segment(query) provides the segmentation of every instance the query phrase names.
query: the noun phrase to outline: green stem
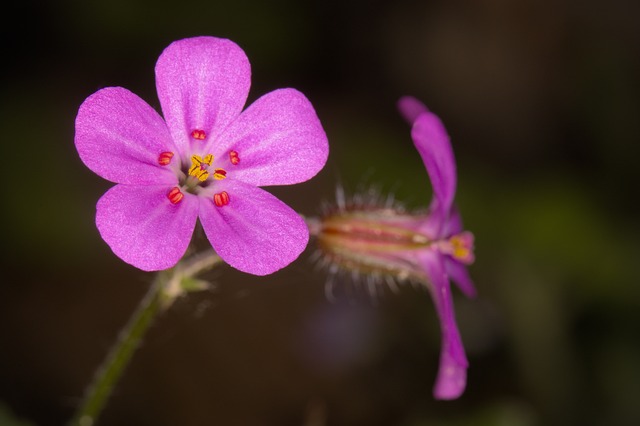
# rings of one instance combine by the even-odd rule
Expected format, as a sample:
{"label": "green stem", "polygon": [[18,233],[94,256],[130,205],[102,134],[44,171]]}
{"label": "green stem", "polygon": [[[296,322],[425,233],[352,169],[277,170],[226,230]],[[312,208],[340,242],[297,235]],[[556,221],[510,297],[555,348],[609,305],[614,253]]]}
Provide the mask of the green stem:
{"label": "green stem", "polygon": [[92,426],[98,418],[115,386],[121,377],[125,369],[156,316],[168,308],[175,300],[186,291],[182,285],[183,281],[194,277],[198,274],[210,269],[220,262],[220,258],[211,250],[194,256],[180,263],[172,269],[158,273],[153,283],[129,321],[120,332],[117,340],[100,367],[97,371],[91,384],[87,389],[82,403],[68,426]]}

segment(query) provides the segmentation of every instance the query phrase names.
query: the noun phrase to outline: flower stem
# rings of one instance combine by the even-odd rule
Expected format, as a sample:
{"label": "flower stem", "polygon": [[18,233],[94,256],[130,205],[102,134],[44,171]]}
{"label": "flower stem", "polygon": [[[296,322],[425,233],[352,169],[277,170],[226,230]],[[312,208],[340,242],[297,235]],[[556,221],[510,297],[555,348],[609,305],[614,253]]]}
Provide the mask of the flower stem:
{"label": "flower stem", "polygon": [[125,369],[156,316],[168,308],[180,296],[186,292],[196,290],[193,286],[187,289],[187,282],[192,283],[195,276],[217,265],[221,260],[213,251],[209,250],[182,261],[172,269],[159,272],[151,286],[128,322],[120,332],[117,340],[100,367],[97,371],[91,384],[87,389],[82,402],[68,426],[92,426],[98,418],[115,386],[121,377]]}

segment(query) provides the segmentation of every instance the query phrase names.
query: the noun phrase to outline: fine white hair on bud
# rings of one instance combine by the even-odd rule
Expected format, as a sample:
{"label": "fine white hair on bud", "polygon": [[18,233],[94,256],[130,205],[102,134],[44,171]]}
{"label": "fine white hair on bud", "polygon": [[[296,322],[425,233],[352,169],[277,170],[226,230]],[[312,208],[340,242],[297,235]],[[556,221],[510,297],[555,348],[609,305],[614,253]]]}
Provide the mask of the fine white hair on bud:
{"label": "fine white hair on bud", "polygon": [[348,270],[334,263],[318,260],[318,264],[322,264],[322,269],[326,270],[325,295],[328,301],[333,302],[346,298],[351,301],[364,299],[369,300],[374,304],[388,292],[395,293],[399,292],[399,282],[391,275],[384,275],[376,273],[368,274],[364,274],[357,270]]}
{"label": "fine white hair on bud", "polygon": [[414,284],[424,282],[422,271],[411,262],[397,255],[421,247],[428,243],[428,239],[406,225],[411,223],[413,217],[407,214],[404,206],[397,202],[392,192],[386,195],[376,186],[370,186],[349,196],[342,185],[337,185],[334,203],[323,202],[321,218],[311,220],[310,228],[317,239],[317,250],[310,257],[316,268],[327,272],[327,280],[325,286],[325,293],[328,300],[333,301],[339,298],[338,293],[349,298],[365,293],[374,303],[387,292],[397,293],[401,284],[409,282]]}
{"label": "fine white hair on bud", "polygon": [[399,214],[406,213],[407,209],[404,205],[396,199],[392,191],[385,193],[379,186],[372,184],[358,188],[352,195],[348,195],[343,185],[338,183],[335,190],[335,201],[329,201],[325,200],[321,202],[321,212],[322,216],[326,216],[337,213],[346,213],[356,211],[378,210],[376,211],[392,210]]}

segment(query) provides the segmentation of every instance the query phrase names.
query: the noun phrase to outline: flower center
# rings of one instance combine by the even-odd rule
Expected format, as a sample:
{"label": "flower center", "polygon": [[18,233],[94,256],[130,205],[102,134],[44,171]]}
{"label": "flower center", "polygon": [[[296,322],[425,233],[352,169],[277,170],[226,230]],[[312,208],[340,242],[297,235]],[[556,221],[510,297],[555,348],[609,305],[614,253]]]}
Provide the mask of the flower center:
{"label": "flower center", "polygon": [[[191,155],[191,165],[186,173],[181,172],[183,178],[180,179],[180,185],[173,188],[167,193],[167,197],[170,202],[175,205],[179,204],[184,198],[183,189],[190,193],[198,194],[210,176],[217,180],[225,179],[227,174],[226,170],[222,168],[211,168],[215,157],[211,154],[208,154],[203,157],[197,154]],[[222,207],[228,205],[231,200],[226,190],[215,194],[210,198],[217,207]],[[162,166],[168,166],[174,157],[174,153],[168,151],[160,153],[158,160],[158,164]],[[236,165],[239,163],[239,157],[236,151],[231,151],[229,155],[231,164]],[[199,138],[200,134],[195,131],[194,137]]]}
{"label": "flower center", "polygon": [[[209,153],[203,156],[199,154],[193,154],[190,158],[191,163],[188,169],[184,162],[181,170],[174,168],[179,178],[179,185],[171,189],[167,194],[168,200],[173,204],[179,204],[184,198],[184,191],[205,197],[209,199],[218,207],[222,207],[230,204],[230,195],[225,191],[213,193],[209,190],[203,191],[210,183],[209,179],[211,176],[215,180],[224,180],[227,176],[227,171],[223,168],[213,168],[214,157],[213,154]],[[172,163],[174,156],[174,152],[166,151],[160,153],[157,161],[160,166],[168,166]],[[224,160],[230,167],[237,166],[240,162],[240,157],[237,151],[233,150],[228,152],[228,160]],[[207,134],[202,130],[196,129],[191,132],[191,137],[199,141],[205,140]]]}
{"label": "flower center", "polygon": [[460,262],[466,264],[472,264],[475,258],[473,250],[474,250],[474,237],[472,233],[468,231],[463,232],[452,236],[448,239],[439,241],[437,244],[438,249],[443,253],[451,256]]}
{"label": "flower center", "polygon": [[[209,168],[212,164],[214,158],[212,154],[208,154],[203,158],[199,155],[192,155],[191,160],[192,164],[188,171],[188,175],[197,178],[201,182],[205,182],[208,178],[210,174]],[[219,180],[226,178],[226,171],[221,168],[217,168],[213,170],[213,175],[214,179]]]}

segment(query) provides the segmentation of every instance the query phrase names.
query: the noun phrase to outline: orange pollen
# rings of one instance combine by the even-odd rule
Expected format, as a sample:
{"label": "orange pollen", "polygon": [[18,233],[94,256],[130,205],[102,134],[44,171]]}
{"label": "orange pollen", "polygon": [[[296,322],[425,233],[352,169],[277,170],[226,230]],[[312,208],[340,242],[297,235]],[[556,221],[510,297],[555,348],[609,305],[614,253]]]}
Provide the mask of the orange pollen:
{"label": "orange pollen", "polygon": [[206,136],[206,135],[205,131],[197,129],[191,132],[191,136],[195,139],[200,140],[204,140]]}
{"label": "orange pollen", "polygon": [[167,195],[167,197],[172,204],[177,204],[184,198],[184,194],[182,193],[178,187],[174,187]]}
{"label": "orange pollen", "polygon": [[158,162],[160,165],[164,166],[168,165],[171,161],[175,153],[171,152],[162,152],[159,157]]}
{"label": "orange pollen", "polygon": [[234,165],[237,165],[240,161],[238,154],[238,152],[234,150],[231,150],[229,154],[230,158],[230,162]]}
{"label": "orange pollen", "polygon": [[215,193],[213,199],[216,206],[221,207],[229,204],[229,196],[227,192],[225,191],[220,192],[222,193]]}
{"label": "orange pollen", "polygon": [[214,178],[218,180],[221,180],[225,178],[227,173],[224,169],[217,168],[219,169],[215,169],[214,174]]}

